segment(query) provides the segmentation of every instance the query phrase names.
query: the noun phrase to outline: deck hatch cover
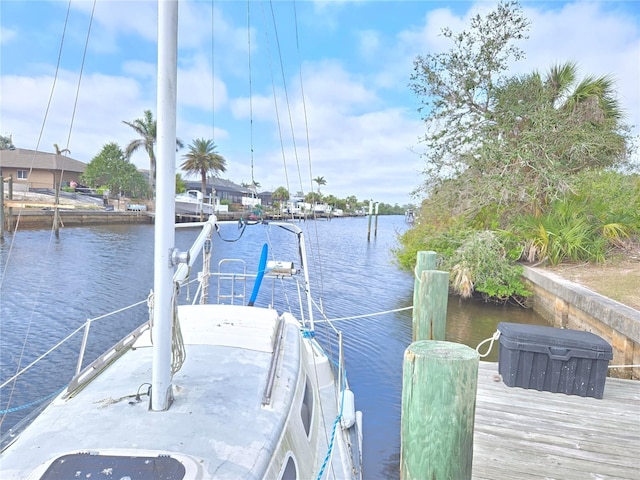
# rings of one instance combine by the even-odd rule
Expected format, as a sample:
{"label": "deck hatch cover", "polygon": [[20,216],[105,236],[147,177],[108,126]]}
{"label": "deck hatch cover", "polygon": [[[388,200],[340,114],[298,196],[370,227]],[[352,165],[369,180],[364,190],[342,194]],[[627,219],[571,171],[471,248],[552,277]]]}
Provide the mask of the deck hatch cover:
{"label": "deck hatch cover", "polygon": [[135,480],[184,480],[186,471],[184,465],[176,459],[169,456],[145,457],[90,454],[88,453],[78,453],[61,456],[57,458],[40,478],[44,480],[56,480],[82,478],[103,478]]}

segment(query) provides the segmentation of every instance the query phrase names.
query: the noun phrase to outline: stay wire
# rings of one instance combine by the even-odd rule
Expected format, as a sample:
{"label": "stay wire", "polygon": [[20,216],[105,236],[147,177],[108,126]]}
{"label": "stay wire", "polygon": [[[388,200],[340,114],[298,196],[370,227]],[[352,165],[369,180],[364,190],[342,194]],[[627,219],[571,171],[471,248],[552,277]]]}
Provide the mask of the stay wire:
{"label": "stay wire", "polygon": [[285,180],[287,191],[291,192],[290,187],[285,150],[282,130],[278,105],[273,68],[268,31],[265,12],[263,4],[261,4],[262,8],[262,14],[265,37],[265,42],[270,74],[271,78],[272,92],[278,132],[284,168]]}
{"label": "stay wire", "polygon": [[[294,22],[296,45],[296,50],[298,58],[299,70],[299,76],[302,107],[303,105],[305,131],[306,137],[308,165],[310,177],[310,182],[311,190],[313,190],[312,158],[311,154],[309,128],[305,94],[304,93],[304,85],[302,67],[301,52],[297,16],[296,1],[293,2]],[[319,286],[321,303],[324,296],[323,270],[320,252],[320,243],[317,223],[314,221],[314,229],[317,248],[313,250],[313,245],[310,241],[310,247],[312,258],[318,267],[319,277]]]}
{"label": "stay wire", "polygon": [[215,59],[214,55],[215,47],[215,30],[214,25],[215,13],[215,9],[214,0],[211,0],[211,74],[211,112],[212,140],[215,145]]}
{"label": "stay wire", "polygon": [[[83,74],[86,58],[95,10],[97,0],[94,0],[93,4],[87,32],[79,74],[76,88],[76,92],[74,102],[65,149],[66,151],[70,153],[69,149],[77,108]],[[64,175],[64,162],[61,171],[60,179],[58,189],[59,190],[61,189]]]}
{"label": "stay wire", "polygon": [[[45,112],[33,155],[29,172],[31,174],[42,139],[47,121],[49,112],[50,111],[60,69],[62,55],[66,33],[69,22],[72,0],[69,0],[63,28],[54,76]],[[34,319],[35,305],[28,320],[23,343],[21,347],[16,367],[16,372],[20,371]],[[9,248],[7,258],[0,281],[0,289],[6,275],[15,240],[15,235],[13,235]],[[16,375],[11,386],[9,396],[7,400],[7,407],[11,404],[17,380]],[[46,258],[49,254],[53,239],[53,229],[52,229],[45,255]],[[39,298],[43,283],[42,275],[36,290],[36,298]],[[18,230],[21,217],[20,211],[14,227],[14,231]],[[96,0],[94,0],[90,21],[91,25],[95,11]],[[5,412],[0,419],[0,424],[3,423],[6,417]],[[68,142],[70,137],[72,124],[71,124]],[[86,38],[88,44],[89,33]],[[85,54],[87,47],[85,44]]]}
{"label": "stay wire", "polygon": [[278,32],[277,24],[273,7],[273,1],[270,0],[269,5],[270,3],[271,14],[274,30],[275,39],[277,47],[277,51],[280,64],[280,71],[282,78],[283,89],[289,120],[289,126],[291,131],[291,135],[293,151],[301,186],[301,190],[304,191],[302,187],[303,183],[302,182],[301,171],[299,159],[296,139],[292,116],[291,107],[282,57],[282,52]]}
{"label": "stay wire", "polygon": [[254,188],[256,184],[254,174],[254,153],[253,130],[253,113],[252,90],[252,75],[251,52],[251,31],[250,0],[247,0],[247,35],[248,51],[249,89],[249,104],[250,116],[249,120],[250,126],[250,154],[251,176],[251,184]]}

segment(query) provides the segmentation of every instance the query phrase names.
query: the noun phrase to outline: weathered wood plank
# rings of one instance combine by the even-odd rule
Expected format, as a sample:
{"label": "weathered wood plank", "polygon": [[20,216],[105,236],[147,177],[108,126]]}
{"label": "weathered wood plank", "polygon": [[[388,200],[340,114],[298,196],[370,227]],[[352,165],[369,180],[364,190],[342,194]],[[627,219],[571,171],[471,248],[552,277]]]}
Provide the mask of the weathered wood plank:
{"label": "weathered wood plank", "polygon": [[474,437],[473,480],[506,478],[513,479],[546,479],[579,480],[590,478],[605,480],[640,480],[638,461],[640,457],[640,382],[607,377],[603,399],[506,387],[497,373],[497,363],[480,362]]}

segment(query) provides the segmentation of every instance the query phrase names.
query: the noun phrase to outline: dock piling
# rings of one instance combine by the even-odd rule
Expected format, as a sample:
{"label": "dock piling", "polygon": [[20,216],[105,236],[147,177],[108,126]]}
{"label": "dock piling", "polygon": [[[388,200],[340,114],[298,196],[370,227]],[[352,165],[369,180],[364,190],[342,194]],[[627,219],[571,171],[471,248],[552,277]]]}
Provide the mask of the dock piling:
{"label": "dock piling", "polygon": [[413,311],[413,341],[426,340],[445,340],[446,318],[448,303],[449,273],[436,270],[436,252],[428,251],[426,252],[418,252],[416,267],[416,278],[414,282]]}
{"label": "dock piling", "polygon": [[440,341],[419,341],[411,344],[404,354],[401,420],[401,443],[400,480],[443,480],[447,479],[468,480],[472,479],[473,441],[479,356],[475,350],[465,345]]}

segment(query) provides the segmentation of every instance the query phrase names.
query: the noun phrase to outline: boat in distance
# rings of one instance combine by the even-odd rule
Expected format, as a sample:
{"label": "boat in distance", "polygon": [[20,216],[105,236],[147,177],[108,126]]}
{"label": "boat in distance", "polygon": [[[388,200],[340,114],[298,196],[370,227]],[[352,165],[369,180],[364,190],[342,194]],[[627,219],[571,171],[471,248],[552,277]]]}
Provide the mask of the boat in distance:
{"label": "boat in distance", "polygon": [[175,196],[175,214],[192,215],[200,215],[201,213],[208,216],[214,213],[214,205],[210,203],[205,202],[201,192],[196,190],[189,190]]}

